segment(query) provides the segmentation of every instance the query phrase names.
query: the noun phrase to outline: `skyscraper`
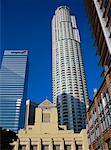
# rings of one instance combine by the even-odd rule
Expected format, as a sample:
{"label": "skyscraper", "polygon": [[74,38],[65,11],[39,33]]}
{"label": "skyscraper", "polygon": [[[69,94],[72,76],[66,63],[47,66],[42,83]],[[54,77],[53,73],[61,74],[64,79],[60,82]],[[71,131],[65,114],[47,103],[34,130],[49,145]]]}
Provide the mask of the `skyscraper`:
{"label": "skyscraper", "polygon": [[70,129],[74,129],[75,132],[80,132],[81,129],[86,127],[85,126],[86,108],[88,108],[89,104],[87,89],[86,84],[85,76],[82,58],[80,46],[80,37],[78,28],[77,28],[75,16],[71,16],[69,8],[65,6],[60,6],[56,10],[52,20],[52,57],[53,87],[53,102],[57,104],[58,109],[59,121],[60,124],[66,124],[69,130]]}
{"label": "skyscraper", "polygon": [[[107,72],[111,67],[111,0],[84,0],[86,5],[87,11],[88,9],[88,14],[93,30],[93,34],[95,38],[95,43],[97,46],[98,47],[97,52],[96,54],[100,56],[100,58],[99,65],[103,66],[105,71]],[[103,75],[105,75],[104,73]]]}
{"label": "skyscraper", "polygon": [[92,103],[87,112],[87,116],[86,121],[87,119],[87,130],[89,145],[90,150],[102,149],[107,150],[107,149],[111,149],[111,0],[84,0],[85,2],[89,18],[93,30],[93,34],[95,38],[95,43],[97,47],[97,51],[96,54],[99,55],[100,59],[99,64],[103,67],[104,71],[102,72],[102,76],[105,78],[97,91]]}
{"label": "skyscraper", "polygon": [[18,131],[18,129],[22,128],[24,124],[25,105],[26,93],[27,87],[27,83],[28,59],[28,51],[26,50],[5,50],[4,53],[0,70],[0,127],[1,127],[12,130],[16,132]]}

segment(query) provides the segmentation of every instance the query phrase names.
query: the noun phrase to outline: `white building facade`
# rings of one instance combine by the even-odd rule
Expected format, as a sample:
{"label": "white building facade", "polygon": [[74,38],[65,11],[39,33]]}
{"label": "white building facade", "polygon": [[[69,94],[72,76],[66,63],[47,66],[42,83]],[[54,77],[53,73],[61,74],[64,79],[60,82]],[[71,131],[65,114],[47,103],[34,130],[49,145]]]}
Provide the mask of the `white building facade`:
{"label": "white building facade", "polygon": [[63,125],[63,124],[67,125],[68,129],[74,129],[75,132],[80,132],[82,128],[85,128],[86,108],[88,108],[89,104],[87,89],[86,84],[85,76],[82,58],[80,44],[80,37],[78,28],[77,28],[75,16],[71,16],[69,8],[65,6],[61,6],[56,9],[56,10],[52,20],[52,58],[53,86],[53,102],[58,106],[59,123]]}

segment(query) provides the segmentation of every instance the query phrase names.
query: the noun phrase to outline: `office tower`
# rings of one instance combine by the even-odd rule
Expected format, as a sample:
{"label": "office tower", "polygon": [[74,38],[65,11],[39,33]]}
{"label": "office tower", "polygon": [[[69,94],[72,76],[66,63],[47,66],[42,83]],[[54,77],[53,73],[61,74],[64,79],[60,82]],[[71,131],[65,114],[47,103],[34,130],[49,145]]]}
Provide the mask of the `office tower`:
{"label": "office tower", "polygon": [[27,125],[33,125],[35,121],[35,109],[37,106],[37,105],[34,101],[33,103],[30,99],[26,101],[26,105],[25,114],[25,127],[27,127]]}
{"label": "office tower", "polygon": [[93,30],[93,34],[95,38],[95,43],[97,46],[97,54],[100,58],[99,65],[103,66],[104,70],[102,74],[104,78],[102,83],[100,87],[96,93],[92,104],[89,108],[87,112],[87,130],[89,145],[90,150],[102,149],[107,150],[107,149],[111,149],[111,1],[109,0],[85,0],[85,2],[91,24]]}
{"label": "office tower", "polygon": [[59,123],[63,125],[63,124],[67,125],[68,129],[74,129],[75,132],[80,132],[81,128],[85,128],[86,108],[88,108],[89,104],[87,89],[86,84],[85,76],[82,58],[80,44],[80,37],[78,28],[77,28],[75,16],[70,15],[70,11],[68,7],[64,6],[60,6],[56,10],[52,20],[52,57],[53,87],[53,102],[57,104],[58,110],[59,119]]}
{"label": "office tower", "polygon": [[[111,1],[109,0],[85,0],[86,8],[87,8],[88,14],[92,28],[93,28],[93,34],[95,38],[95,44],[96,44],[98,48],[97,49],[97,55],[101,56],[100,57],[99,65],[103,66],[104,68],[104,70],[106,73],[111,66]],[[103,75],[105,75],[104,73]]]}
{"label": "office tower", "polygon": [[34,125],[28,125],[27,128],[21,129],[18,133],[18,139],[12,143],[11,144],[13,148],[13,149],[20,150],[18,149],[37,150],[89,150],[88,145],[87,134],[86,129],[84,129],[79,133],[74,133],[73,130],[67,130],[66,126],[64,124],[63,126],[58,124],[58,120],[57,109],[55,105],[46,99],[40,104],[38,106],[35,110],[35,121]]}
{"label": "office tower", "polygon": [[27,85],[28,58],[28,51],[26,50],[5,50],[4,53],[0,70],[0,127],[1,127],[12,130],[16,132],[18,131],[18,129],[22,128],[24,124],[25,106],[26,95]]}

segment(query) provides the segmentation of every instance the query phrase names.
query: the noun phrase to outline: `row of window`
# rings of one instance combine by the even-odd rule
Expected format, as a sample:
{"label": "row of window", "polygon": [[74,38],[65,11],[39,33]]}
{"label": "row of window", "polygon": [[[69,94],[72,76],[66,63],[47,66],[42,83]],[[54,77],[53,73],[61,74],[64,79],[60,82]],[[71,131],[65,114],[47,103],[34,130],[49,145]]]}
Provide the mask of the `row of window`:
{"label": "row of window", "polygon": [[[30,150],[39,150],[37,145],[31,145],[30,148]],[[61,150],[60,145],[53,145],[53,150],[60,150],[60,148]],[[49,145],[42,145],[42,150],[49,150]],[[19,150],[26,150],[26,145],[20,145],[19,148]],[[71,150],[71,145],[65,145],[65,150]],[[77,150],[82,150],[82,145],[77,145],[76,148],[77,146]],[[14,148],[12,149],[14,150]]]}
{"label": "row of window", "polygon": [[[105,0],[104,1],[102,0],[100,1],[100,8],[103,13],[103,18],[105,18],[105,21],[106,21],[106,27],[108,27],[108,29],[110,33],[110,37],[111,37],[111,23],[110,23],[110,20],[111,20],[111,3],[109,2],[109,0]],[[110,4],[109,4],[110,3]],[[110,5],[110,6],[109,6]]]}
{"label": "row of window", "polygon": [[[105,133],[107,129],[108,131],[111,125],[111,108],[110,97],[108,91],[103,94],[101,94],[101,98],[98,103],[98,107],[93,109],[90,116],[89,125],[88,133],[91,140],[91,144],[95,139],[95,137],[97,137],[104,133],[104,131]],[[99,115],[100,116],[97,116],[96,109],[98,109]],[[100,129],[101,127],[101,131]]]}

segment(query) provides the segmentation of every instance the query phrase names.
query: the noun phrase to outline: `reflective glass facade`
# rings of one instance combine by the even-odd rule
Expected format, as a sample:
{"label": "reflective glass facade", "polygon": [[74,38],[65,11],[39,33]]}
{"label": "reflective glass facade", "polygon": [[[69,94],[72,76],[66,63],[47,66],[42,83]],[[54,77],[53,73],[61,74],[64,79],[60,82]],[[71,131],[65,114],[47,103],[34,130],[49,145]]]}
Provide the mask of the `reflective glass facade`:
{"label": "reflective glass facade", "polygon": [[5,50],[4,53],[0,70],[0,127],[7,128],[16,132],[18,131],[18,129],[23,127],[24,123],[24,119],[25,101],[26,97],[27,81],[28,62],[28,51],[26,50]]}

